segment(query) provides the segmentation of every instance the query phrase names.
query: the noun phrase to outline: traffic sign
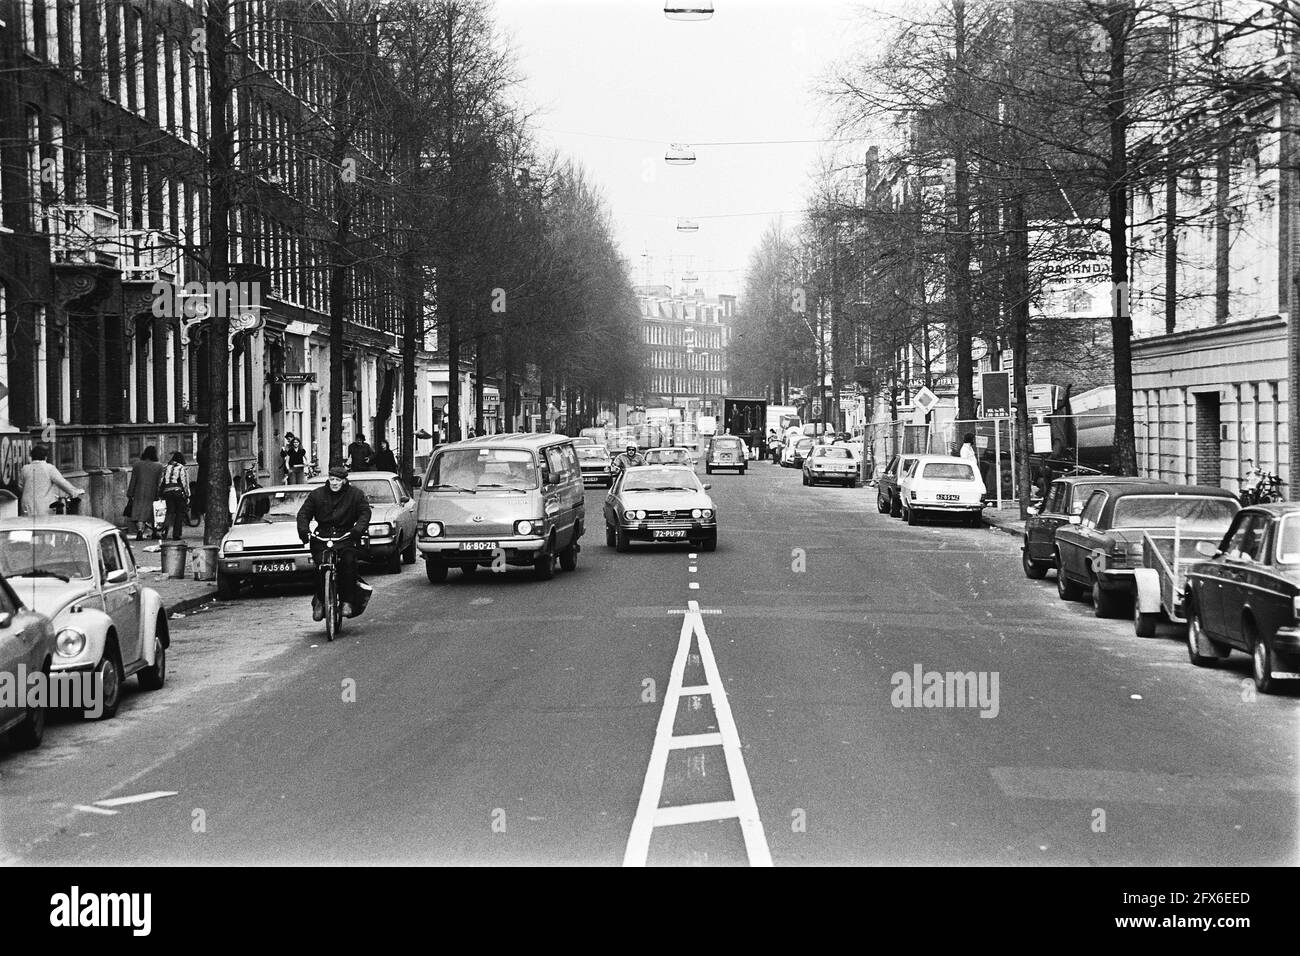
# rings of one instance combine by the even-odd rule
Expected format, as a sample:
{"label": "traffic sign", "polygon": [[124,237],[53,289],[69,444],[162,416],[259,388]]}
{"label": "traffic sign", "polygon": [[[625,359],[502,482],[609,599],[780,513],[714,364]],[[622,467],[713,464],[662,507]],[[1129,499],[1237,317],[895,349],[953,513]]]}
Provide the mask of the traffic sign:
{"label": "traffic sign", "polygon": [[938,402],[938,397],[928,387],[922,386],[914,397],[913,402],[916,407],[925,413],[930,412]]}
{"label": "traffic sign", "polygon": [[1051,395],[1052,387],[1048,385],[1027,385],[1025,390],[1027,413],[1031,415],[1049,414],[1053,409]]}
{"label": "traffic sign", "polygon": [[1033,450],[1033,454],[1049,454],[1052,450],[1051,424],[1032,424]]}
{"label": "traffic sign", "polygon": [[820,418],[822,414],[822,406],[820,402],[815,402],[812,406],[812,418]]}
{"label": "traffic sign", "polygon": [[989,371],[981,374],[982,418],[1010,418],[1010,377],[1007,371]]}

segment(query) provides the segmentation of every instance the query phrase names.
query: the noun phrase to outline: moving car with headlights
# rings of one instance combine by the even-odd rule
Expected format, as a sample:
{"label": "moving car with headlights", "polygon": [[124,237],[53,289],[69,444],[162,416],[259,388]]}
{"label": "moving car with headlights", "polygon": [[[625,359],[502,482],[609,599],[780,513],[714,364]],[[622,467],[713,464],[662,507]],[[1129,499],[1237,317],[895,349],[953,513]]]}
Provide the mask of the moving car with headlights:
{"label": "moving car with headlights", "polygon": [[1098,475],[1061,477],[1051,482],[1046,496],[1038,507],[1029,507],[1022,544],[1022,564],[1025,575],[1032,579],[1042,579],[1050,569],[1055,567],[1055,532],[1061,526],[1068,523],[1069,516],[1081,514],[1084,503],[1094,489],[1107,485],[1128,485],[1145,483],[1143,479]]}
{"label": "moving car with headlights", "polygon": [[896,517],[901,517],[901,499],[899,495],[899,483],[915,459],[916,455],[895,455],[890,460],[877,481],[877,503],[878,511]]}
{"label": "moving car with headlights", "polygon": [[[20,674],[50,674],[56,650],[55,634],[50,618],[27,608],[0,572],[0,674],[8,675],[16,681]],[[8,702],[0,698],[0,735],[7,733],[11,746],[27,749],[39,746],[43,738],[47,712],[45,707],[27,707],[25,699]],[[0,564],[5,563],[0,551]]]}
{"label": "moving car with headlights", "polygon": [[564,571],[575,571],[585,522],[584,480],[572,441],[564,435],[514,433],[479,437],[437,447],[429,461],[417,510],[417,547],[424,557],[429,582],[444,582],[449,568],[458,567],[465,576],[499,559],[509,566],[532,567],[536,579],[548,580],[554,576],[556,560]]}
{"label": "moving car with headlights", "polygon": [[1079,515],[1072,515],[1055,533],[1058,596],[1063,600],[1078,600],[1085,589],[1090,589],[1096,617],[1115,617],[1127,612],[1133,592],[1134,570],[1142,564],[1144,532],[1172,535],[1176,524],[1184,535],[1222,535],[1240,508],[1235,494],[1214,486],[1185,486],[1155,482],[1099,487],[1092,492]]}
{"label": "moving car with headlights", "polygon": [[820,482],[834,482],[849,487],[856,487],[858,475],[858,464],[851,451],[845,447],[830,445],[815,446],[802,466],[803,482],[805,486],[814,485]]}
{"label": "moving car with headlights", "polygon": [[1210,559],[1194,564],[1189,572],[1187,646],[1192,664],[1207,667],[1236,649],[1252,656],[1252,678],[1260,693],[1275,693],[1279,681],[1300,679],[1300,503],[1254,505],[1239,512],[1218,546],[1202,544],[1199,551]]}
{"label": "moving car with headlights", "polygon": [[610,453],[603,445],[575,445],[584,486],[603,486],[607,488],[613,483],[613,465]]}
{"label": "moving car with headlights", "polygon": [[715,551],[717,538],[717,518],[715,505],[707,492],[711,486],[700,482],[693,469],[680,466],[646,466],[629,467],[612,487],[604,506],[606,544],[621,552],[629,551],[632,541],[690,543],[706,551]]}
{"label": "moving car with headlights", "polygon": [[256,590],[267,584],[313,581],[316,570],[310,559],[310,549],[299,540],[297,532],[297,514],[315,486],[300,484],[261,488],[246,492],[240,497],[231,527],[219,544],[217,568],[217,593],[223,599],[237,598],[243,585],[250,584]]}
{"label": "moving car with headlights", "polygon": [[741,474],[745,474],[747,468],[748,450],[742,438],[731,435],[715,436],[709,444],[705,459],[706,473],[711,475],[715,469],[737,470]]}
{"label": "moving car with headlights", "polygon": [[984,503],[985,486],[979,471],[971,461],[950,456],[932,455],[919,455],[912,463],[899,482],[898,495],[902,516],[910,526],[918,524],[922,514],[950,514],[964,519],[969,526],[980,526]]}
{"label": "moving car with headlights", "polygon": [[[347,481],[364,493],[371,508],[371,518],[367,535],[362,539],[358,556],[361,561],[379,565],[391,573],[399,573],[403,564],[413,564],[417,557],[415,502],[396,473],[384,471],[351,472]],[[313,487],[323,484],[327,478],[321,475],[310,482]]]}
{"label": "moving car with headlights", "polygon": [[662,447],[649,449],[644,456],[647,465],[682,465],[694,468],[694,457],[689,449],[680,447]]}
{"label": "moving car with headlights", "polygon": [[159,690],[166,680],[166,652],[170,643],[166,611],[158,592],[142,585],[131,549],[119,528],[95,517],[64,516],[25,517],[0,520],[0,571],[26,606],[52,620],[56,641],[52,672],[91,672],[102,681],[102,720],[117,713],[124,681],[135,674],[143,690]]}
{"label": "moving car with headlights", "polygon": [[782,467],[801,468],[804,460],[816,444],[815,438],[805,436],[791,441],[787,441],[782,457],[781,463]]}

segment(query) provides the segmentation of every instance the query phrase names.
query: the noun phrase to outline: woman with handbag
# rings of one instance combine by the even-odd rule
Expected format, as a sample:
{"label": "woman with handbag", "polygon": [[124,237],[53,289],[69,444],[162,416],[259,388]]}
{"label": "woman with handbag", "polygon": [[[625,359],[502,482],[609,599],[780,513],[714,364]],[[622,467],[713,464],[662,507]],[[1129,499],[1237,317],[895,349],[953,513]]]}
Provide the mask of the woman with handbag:
{"label": "woman with handbag", "polygon": [[160,537],[155,524],[153,505],[158,493],[165,469],[158,461],[156,446],[151,445],[144,449],[139,460],[133,464],[127,491],[129,502],[125,515],[136,524],[136,541],[142,540],[145,526],[149,525],[152,538]]}
{"label": "woman with handbag", "polygon": [[189,506],[188,483],[188,474],[184,454],[178,451],[172,455],[164,472],[162,480],[161,493],[167,505],[167,513],[163,531],[164,539],[170,534],[171,540],[180,540]]}

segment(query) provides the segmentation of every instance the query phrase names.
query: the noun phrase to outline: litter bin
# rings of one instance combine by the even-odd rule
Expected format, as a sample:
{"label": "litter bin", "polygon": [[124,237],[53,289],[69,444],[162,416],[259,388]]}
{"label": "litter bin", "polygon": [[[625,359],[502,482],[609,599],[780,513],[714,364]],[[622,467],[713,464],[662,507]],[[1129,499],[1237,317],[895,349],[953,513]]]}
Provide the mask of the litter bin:
{"label": "litter bin", "polygon": [[189,563],[194,580],[210,581],[216,579],[218,545],[201,545],[189,550]]}
{"label": "litter bin", "polygon": [[161,548],[163,573],[168,577],[174,579],[183,579],[186,574],[188,545],[182,541],[167,541],[162,543]]}

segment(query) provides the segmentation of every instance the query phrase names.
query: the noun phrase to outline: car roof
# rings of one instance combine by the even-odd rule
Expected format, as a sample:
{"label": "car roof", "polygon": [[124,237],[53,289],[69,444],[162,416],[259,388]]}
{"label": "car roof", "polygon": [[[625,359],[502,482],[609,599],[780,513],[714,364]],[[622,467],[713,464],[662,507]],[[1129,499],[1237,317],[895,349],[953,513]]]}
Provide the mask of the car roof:
{"label": "car roof", "polygon": [[1263,503],[1252,505],[1244,509],[1254,512],[1261,512],[1274,517],[1280,517],[1293,514],[1300,514],[1300,501],[1292,502]]}
{"label": "car roof", "polygon": [[940,462],[948,462],[961,463],[970,465],[969,459],[962,458],[950,455],[928,454],[917,454],[910,456],[904,455],[903,457],[912,457],[923,463]]}
{"label": "car roof", "polygon": [[[395,472],[387,471],[360,471],[350,473],[348,477],[349,481],[353,480],[377,478],[391,479],[395,479],[399,477]],[[328,475],[318,475],[306,480],[308,484],[322,484],[328,479]],[[278,487],[295,487],[291,485],[286,486],[275,486]]]}
{"label": "car roof", "polygon": [[298,484],[287,484],[266,486],[248,490],[243,493],[245,495],[263,493],[278,493],[282,492],[312,490],[313,487],[323,484],[323,481],[315,479],[310,479],[308,483]]}
{"label": "car roof", "polygon": [[571,442],[573,438],[557,433],[534,433],[514,432],[479,436],[457,442],[445,443],[436,447],[434,451],[444,451],[451,448],[459,448],[464,446],[479,447],[486,445],[500,445],[504,447],[527,448],[534,450],[554,444]]}
{"label": "car roof", "polygon": [[1237,496],[1232,492],[1217,486],[1201,485],[1179,485],[1162,482],[1147,481],[1124,485],[1111,495],[1112,499],[1122,497],[1145,495],[1170,496],[1195,496],[1218,497],[1237,500]]}
{"label": "car roof", "polygon": [[1056,482],[1063,482],[1068,484],[1085,483],[1122,484],[1133,484],[1137,483],[1148,484],[1156,483],[1153,479],[1147,479],[1129,476],[1103,475],[1082,475],[1064,476],[1052,480]]}
{"label": "car roof", "polygon": [[9,530],[52,529],[71,531],[86,535],[99,534],[106,530],[120,530],[117,526],[105,520],[91,516],[62,516],[58,515],[32,516],[31,515],[0,519],[0,531]]}

